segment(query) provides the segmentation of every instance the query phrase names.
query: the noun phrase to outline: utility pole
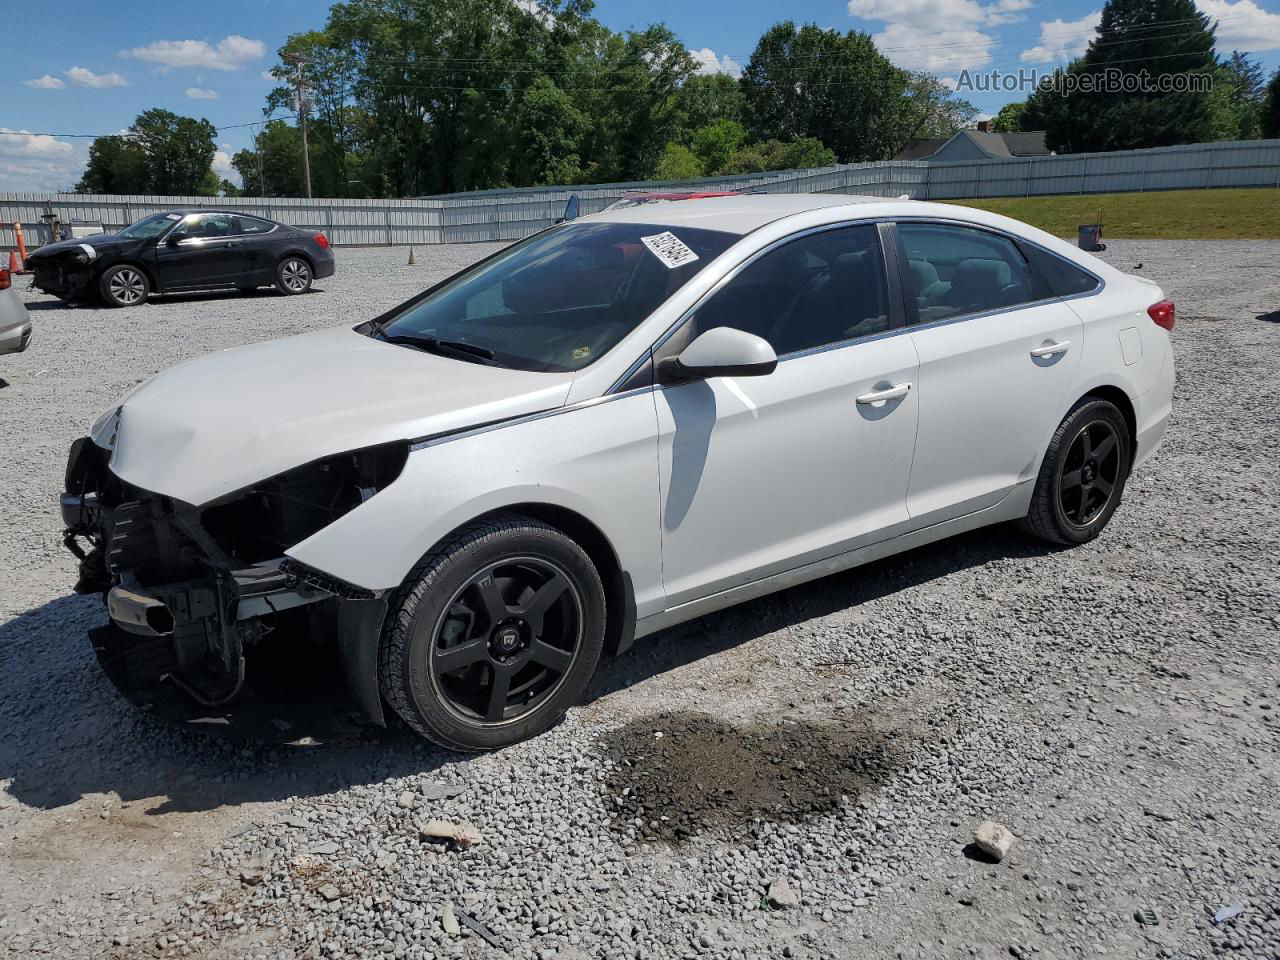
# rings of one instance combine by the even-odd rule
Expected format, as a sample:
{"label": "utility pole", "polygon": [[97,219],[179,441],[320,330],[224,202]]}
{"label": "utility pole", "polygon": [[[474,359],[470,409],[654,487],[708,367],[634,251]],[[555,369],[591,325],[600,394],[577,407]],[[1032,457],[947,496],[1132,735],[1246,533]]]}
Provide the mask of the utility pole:
{"label": "utility pole", "polygon": [[302,144],[305,196],[311,198],[312,192],[306,117],[308,105],[306,97],[307,92],[302,68],[308,62],[299,58],[288,58],[295,68],[295,73],[293,79],[296,95],[297,108]]}

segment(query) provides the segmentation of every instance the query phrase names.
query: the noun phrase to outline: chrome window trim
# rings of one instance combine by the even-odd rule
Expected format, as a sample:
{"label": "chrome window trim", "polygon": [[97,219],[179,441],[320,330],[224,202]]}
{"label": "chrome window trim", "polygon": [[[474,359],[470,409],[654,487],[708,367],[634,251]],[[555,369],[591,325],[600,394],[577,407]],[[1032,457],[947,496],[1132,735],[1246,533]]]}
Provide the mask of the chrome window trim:
{"label": "chrome window trim", "polygon": [[255,215],[242,215],[237,213],[221,214],[208,211],[202,211],[192,214],[185,215],[177,221],[159,238],[158,243],[166,242],[170,234],[183,224],[191,216],[224,216],[239,218],[244,217],[272,224],[271,229],[262,232],[229,234],[213,238],[205,238],[195,237],[179,240],[177,245],[181,246],[190,242],[209,240],[221,241],[230,239],[264,237],[272,233],[282,225],[278,223]]}

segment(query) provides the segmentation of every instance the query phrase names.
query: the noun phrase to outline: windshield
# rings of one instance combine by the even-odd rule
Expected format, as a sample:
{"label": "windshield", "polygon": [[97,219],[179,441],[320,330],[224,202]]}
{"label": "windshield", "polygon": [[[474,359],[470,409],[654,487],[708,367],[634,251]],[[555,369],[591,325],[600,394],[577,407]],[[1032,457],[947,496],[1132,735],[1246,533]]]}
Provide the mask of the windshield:
{"label": "windshield", "polygon": [[375,331],[378,338],[412,340],[427,348],[444,345],[456,355],[459,344],[503,366],[536,371],[574,371],[589,365],[607,352],[706,265],[738,239],[736,235],[711,230],[628,223],[595,223],[578,221],[544,232],[517,244],[463,274],[413,304]]}
{"label": "windshield", "polygon": [[147,217],[134,223],[120,232],[120,236],[138,239],[148,238],[156,236],[163,232],[170,226],[182,218],[177,214],[160,214]]}

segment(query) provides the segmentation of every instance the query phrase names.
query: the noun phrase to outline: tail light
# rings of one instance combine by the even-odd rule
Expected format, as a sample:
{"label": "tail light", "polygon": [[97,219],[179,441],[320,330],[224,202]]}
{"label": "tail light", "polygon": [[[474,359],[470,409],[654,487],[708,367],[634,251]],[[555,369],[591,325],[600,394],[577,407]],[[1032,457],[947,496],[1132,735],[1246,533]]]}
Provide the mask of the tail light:
{"label": "tail light", "polygon": [[1169,331],[1173,330],[1175,324],[1176,314],[1175,304],[1171,300],[1165,299],[1150,306],[1147,311],[1149,315],[1156,324]]}
{"label": "tail light", "polygon": [[323,249],[329,249],[330,244],[328,239],[324,233],[315,233],[314,238],[318,245]]}
{"label": "tail light", "polygon": [[11,284],[11,275],[9,269],[0,269],[0,290],[9,288]]}

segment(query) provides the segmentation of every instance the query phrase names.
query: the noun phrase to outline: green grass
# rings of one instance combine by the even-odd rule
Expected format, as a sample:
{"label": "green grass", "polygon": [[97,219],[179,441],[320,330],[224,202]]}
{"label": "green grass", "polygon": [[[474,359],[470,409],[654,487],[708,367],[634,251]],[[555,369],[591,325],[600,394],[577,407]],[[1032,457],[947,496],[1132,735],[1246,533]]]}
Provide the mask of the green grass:
{"label": "green grass", "polygon": [[1103,239],[1280,239],[1280,189],[1240,189],[1192,190],[947,201],[960,205],[977,208],[1018,219],[1062,237],[1074,239],[1080,224],[1098,222],[1099,214],[1104,225]]}

